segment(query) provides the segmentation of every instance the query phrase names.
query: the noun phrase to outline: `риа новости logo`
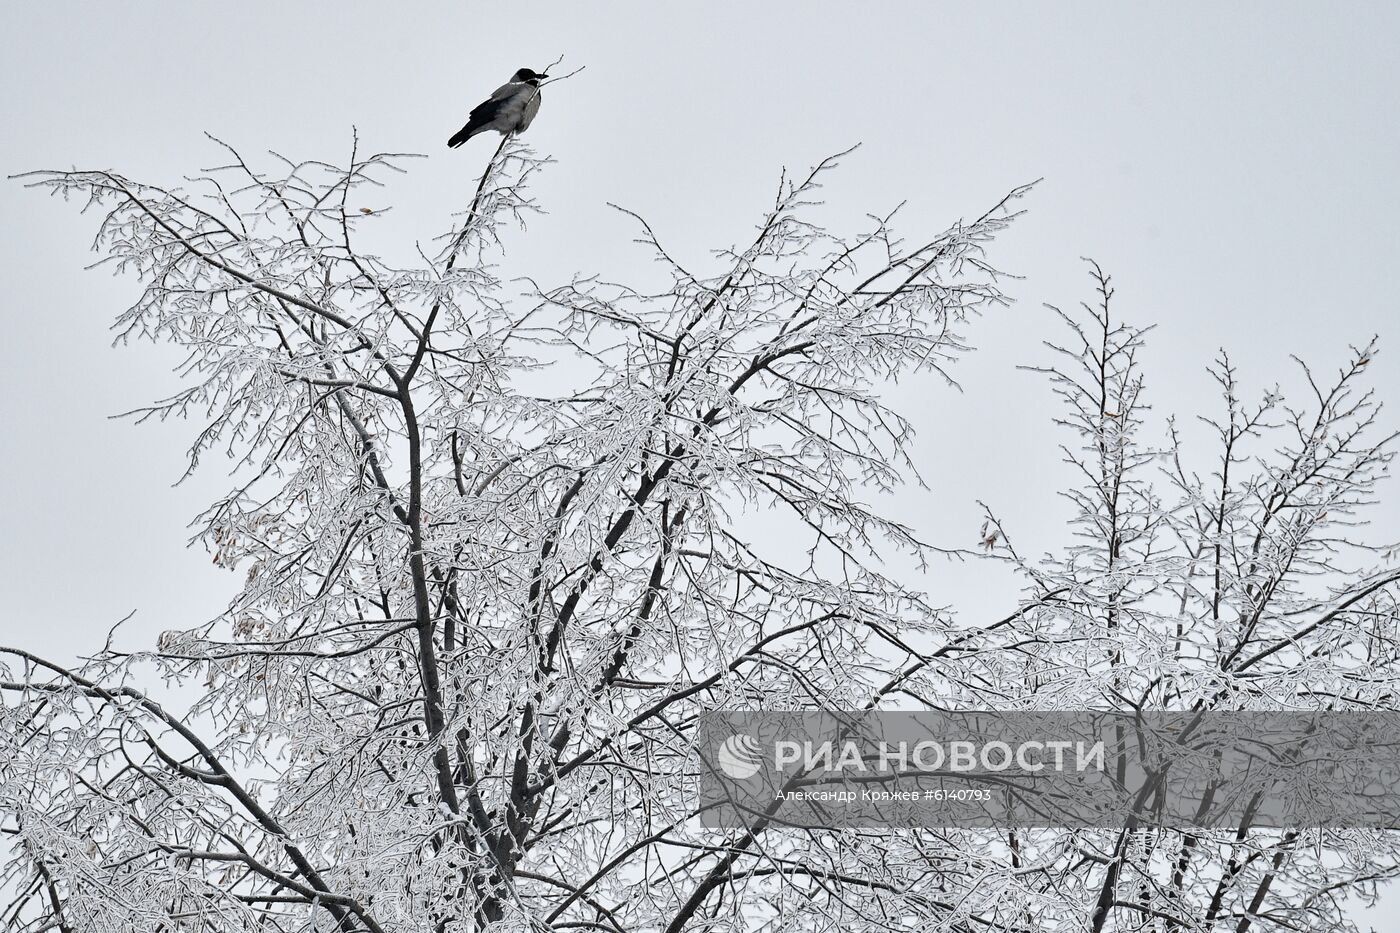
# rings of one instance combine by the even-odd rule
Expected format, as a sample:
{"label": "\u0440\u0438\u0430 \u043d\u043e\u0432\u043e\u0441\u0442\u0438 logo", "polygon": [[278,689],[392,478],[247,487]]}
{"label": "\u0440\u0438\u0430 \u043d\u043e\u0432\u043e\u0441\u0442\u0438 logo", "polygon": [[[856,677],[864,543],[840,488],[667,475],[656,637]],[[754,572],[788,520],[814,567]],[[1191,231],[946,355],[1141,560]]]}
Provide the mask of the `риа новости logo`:
{"label": "\u0440\u0438\u0430 \u043d\u043e\u0432\u043e\u0441\u0442\u0438 logo", "polygon": [[719,746],[716,757],[720,769],[727,775],[736,780],[745,780],[754,776],[762,767],[759,741],[752,736],[740,733],[732,735]]}

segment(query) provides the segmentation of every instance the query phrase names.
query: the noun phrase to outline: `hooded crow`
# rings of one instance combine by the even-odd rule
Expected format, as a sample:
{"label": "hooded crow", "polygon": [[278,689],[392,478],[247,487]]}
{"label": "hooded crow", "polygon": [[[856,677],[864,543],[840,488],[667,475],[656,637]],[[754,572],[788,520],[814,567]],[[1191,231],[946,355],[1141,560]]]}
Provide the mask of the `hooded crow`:
{"label": "hooded crow", "polygon": [[448,140],[448,147],[456,148],[475,135],[492,129],[504,135],[523,133],[529,126],[539,110],[541,98],[540,83],[549,76],[526,68],[520,68],[508,82],[500,87],[486,100],[471,111],[468,122]]}

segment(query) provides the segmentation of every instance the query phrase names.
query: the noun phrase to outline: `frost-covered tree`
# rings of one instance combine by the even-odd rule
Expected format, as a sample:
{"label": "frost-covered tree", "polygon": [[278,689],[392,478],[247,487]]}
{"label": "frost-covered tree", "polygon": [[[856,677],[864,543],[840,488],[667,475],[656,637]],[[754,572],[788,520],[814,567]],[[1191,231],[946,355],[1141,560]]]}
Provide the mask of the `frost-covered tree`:
{"label": "frost-covered tree", "polygon": [[[1171,418],[1159,443],[1146,430],[1147,390],[1138,357],[1148,332],[1116,319],[1109,277],[1094,265],[1098,301],[1074,315],[1062,313],[1072,339],[1051,349],[1058,361],[1042,369],[1066,409],[1060,423],[1075,439],[1063,452],[1082,482],[1065,493],[1073,508],[1070,544],[1051,560],[1030,561],[1017,552],[1002,523],[989,514],[991,535],[1027,583],[1026,609],[1007,624],[1005,648],[972,658],[980,673],[954,694],[960,703],[997,708],[1211,710],[1393,710],[1400,685],[1400,575],[1394,547],[1365,526],[1398,435],[1378,426],[1379,403],[1363,383],[1377,343],[1355,348],[1336,376],[1325,381],[1298,360],[1310,395],[1291,405],[1273,388],[1250,403],[1226,354],[1209,369],[1221,392],[1220,411],[1199,416],[1199,448]],[[1015,865],[1037,865],[1090,930],[1352,930],[1342,903],[1346,893],[1373,894],[1375,882],[1397,874],[1400,839],[1379,831],[1302,829],[1183,832],[1127,826],[1114,833],[1041,834],[1031,846],[1012,836]]]}
{"label": "frost-covered tree", "polygon": [[[1297,412],[1272,395],[1248,409],[1225,361],[1217,370],[1227,399],[1213,481],[1193,475],[1182,443],[1148,444],[1136,351],[1144,336],[1110,317],[1106,276],[1100,308],[1068,317],[1075,339],[1049,377],[1068,406],[1069,458],[1082,471],[1071,544],[1054,560],[1023,560],[1002,523],[990,515],[986,546],[1026,578],[1001,620],[959,619],[881,569],[892,548],[925,560],[937,553],[913,528],[865,503],[913,477],[910,425],[878,393],[891,378],[952,362],[971,318],[1004,301],[985,248],[1014,218],[1018,188],[976,220],[906,242],[883,215],[848,237],[815,225],[817,188],[836,160],[781,186],[750,240],[695,265],[670,255],[639,217],[641,239],[665,282],[630,287],[592,278],[522,292],[497,272],[542,160],[507,139],[436,255],[404,268],[364,251],[356,192],[395,171],[395,156],[257,166],[229,148],[229,163],[176,190],[102,171],[41,173],[30,181],[102,212],[96,247],[143,288],[119,322],[123,335],[176,344],[186,355],[182,390],[142,414],[200,419],[190,465],[217,451],[240,462],[239,485],[201,516],[202,538],[220,563],[247,573],[228,612],[135,655],[105,648],[74,669],[10,648],[0,655],[0,828],[8,838],[6,925],[18,931],[107,931],[836,930],[1246,929],[1253,923],[1321,931],[1344,927],[1337,898],[1394,870],[1393,842],[1384,833],[1095,831],[800,831],[758,821],[738,832],[699,828],[690,741],[703,708],[850,709],[956,703],[994,708],[1392,706],[1396,582],[1351,531],[1390,455],[1370,397],[1355,390],[1372,349]],[[567,357],[579,379],[572,392],[547,397],[531,387],[533,371]],[[200,691],[190,710],[173,711],[139,688],[165,677]],[[753,520],[783,525],[783,542],[760,547]]]}

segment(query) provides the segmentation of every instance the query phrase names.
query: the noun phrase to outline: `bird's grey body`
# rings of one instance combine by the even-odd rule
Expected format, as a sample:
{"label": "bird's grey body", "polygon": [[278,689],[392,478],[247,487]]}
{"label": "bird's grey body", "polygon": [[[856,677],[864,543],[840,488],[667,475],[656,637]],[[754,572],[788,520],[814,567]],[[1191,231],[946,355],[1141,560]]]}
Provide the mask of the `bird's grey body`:
{"label": "bird's grey body", "polygon": [[447,141],[450,148],[458,147],[477,134],[493,130],[505,135],[522,133],[528,128],[538,112],[541,102],[540,81],[548,76],[528,69],[519,69],[509,82],[496,89],[488,100],[480,104],[471,111],[468,122]]}

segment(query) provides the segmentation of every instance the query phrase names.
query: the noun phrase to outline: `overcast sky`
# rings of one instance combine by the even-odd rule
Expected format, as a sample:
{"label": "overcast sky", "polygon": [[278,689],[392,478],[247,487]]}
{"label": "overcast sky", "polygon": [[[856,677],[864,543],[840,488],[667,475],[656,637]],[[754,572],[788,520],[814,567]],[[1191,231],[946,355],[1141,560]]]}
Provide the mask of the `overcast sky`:
{"label": "overcast sky", "polygon": [[[0,169],[105,168],[163,183],[219,160],[206,131],[254,152],[272,148],[293,157],[344,158],[355,126],[365,148],[428,153],[374,208],[396,204],[382,231],[408,248],[437,234],[466,199],[495,142],[482,138],[450,153],[443,144],[474,104],[521,65],[541,69],[560,54],[583,74],[549,89],[527,142],[556,160],[535,188],[546,210],[514,244],[503,271],[555,284],[582,270],[625,280],[642,255],[610,200],[646,215],[671,250],[701,266],[707,251],[748,237],[784,166],[797,170],[858,141],[862,147],[825,189],[835,220],[908,202],[900,227],[912,236],[983,211],[1014,185],[1043,177],[1022,220],[991,257],[1023,278],[1008,285],[1018,304],[970,328],[978,353],[956,370],[964,391],[921,398],[931,381],[899,389],[916,411],[930,492],[912,491],[900,503],[906,518],[939,544],[972,545],[979,522],[975,499],[991,502],[1034,553],[1063,539],[1053,406],[1041,380],[1014,367],[1046,359],[1037,342],[1059,332],[1042,302],[1071,305],[1090,292],[1079,256],[1094,256],[1114,275],[1122,314],[1157,326],[1148,360],[1151,398],[1158,415],[1218,410],[1204,368],[1220,346],[1228,348],[1251,386],[1295,385],[1290,352],[1332,371],[1352,344],[1380,333],[1383,356],[1372,374],[1381,397],[1400,410],[1395,272],[1400,266],[1400,128],[1396,100],[1400,4],[1298,4],[798,3],[244,3],[218,6],[197,3],[9,4],[6,12]],[[184,546],[187,522],[224,483],[218,468],[175,490],[191,425],[135,427],[108,417],[170,392],[169,351],[108,348],[110,319],[136,295],[132,282],[82,270],[96,220],[12,182],[0,186],[0,262],[5,280],[0,350],[0,448],[4,465],[0,640],[64,657],[91,646],[116,619],[137,611],[123,642],[135,647],[163,628],[193,624],[216,614],[238,579]],[[925,581],[937,602],[961,603],[971,615],[1005,609],[1016,593],[974,597],[967,571],[942,567]],[[1378,534],[1400,538],[1400,490],[1390,489]]]}

